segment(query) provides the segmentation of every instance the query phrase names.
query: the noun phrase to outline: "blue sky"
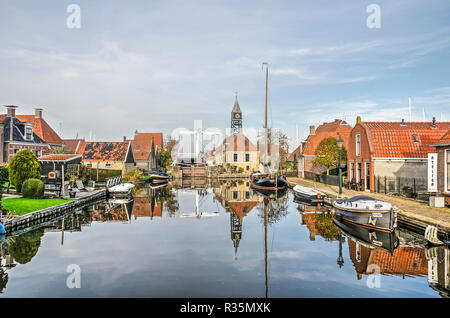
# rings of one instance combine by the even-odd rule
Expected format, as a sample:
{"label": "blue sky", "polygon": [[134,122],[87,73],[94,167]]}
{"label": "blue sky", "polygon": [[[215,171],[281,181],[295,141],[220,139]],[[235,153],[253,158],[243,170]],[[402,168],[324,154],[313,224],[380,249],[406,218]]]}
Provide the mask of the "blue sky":
{"label": "blue sky", "polygon": [[[44,116],[58,132],[61,124],[63,138],[88,137],[90,132],[99,140],[120,140],[124,135],[131,136],[134,131],[163,131],[166,135],[178,127],[192,128],[194,119],[203,119],[203,127],[228,128],[236,89],[243,114],[245,127],[260,127],[263,122],[265,76],[261,68],[261,62],[269,62],[269,92],[271,124],[294,137],[296,123],[302,135],[309,125],[345,117],[352,125],[359,114],[364,120],[387,121],[408,119],[408,97],[412,97],[412,119],[421,121],[423,107],[426,119],[450,120],[450,1],[386,1],[127,1],[1,1],[0,5],[0,88],[1,104],[19,105],[18,113],[31,113],[36,106],[44,107]],[[81,29],[70,29],[66,27],[67,5],[75,3],[81,7]],[[381,29],[368,29],[366,7],[372,3],[379,4],[381,11]]]}

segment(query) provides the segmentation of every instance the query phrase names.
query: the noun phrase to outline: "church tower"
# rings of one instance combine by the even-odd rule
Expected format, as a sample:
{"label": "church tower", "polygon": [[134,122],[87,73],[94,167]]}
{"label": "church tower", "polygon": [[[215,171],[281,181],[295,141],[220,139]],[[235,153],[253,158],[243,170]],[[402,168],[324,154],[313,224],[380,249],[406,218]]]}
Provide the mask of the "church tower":
{"label": "church tower", "polygon": [[237,93],[236,92],[236,97],[233,109],[231,113],[231,126],[232,134],[235,135],[239,134],[242,128],[242,113],[239,106],[237,95]]}

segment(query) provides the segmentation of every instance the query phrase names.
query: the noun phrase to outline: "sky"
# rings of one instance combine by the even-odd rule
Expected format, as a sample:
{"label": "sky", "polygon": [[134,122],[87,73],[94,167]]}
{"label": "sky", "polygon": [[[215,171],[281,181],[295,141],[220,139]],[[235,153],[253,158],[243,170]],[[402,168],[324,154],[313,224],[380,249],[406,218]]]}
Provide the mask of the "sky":
{"label": "sky", "polygon": [[[265,76],[261,62],[269,62],[269,124],[295,138],[297,124],[301,138],[305,135],[309,126],[344,118],[353,125],[358,115],[365,121],[409,121],[408,96],[412,102],[412,120],[450,120],[450,1],[407,0],[385,1],[268,1],[262,0],[220,1],[216,0],[194,1],[0,1],[0,104],[19,105],[18,114],[32,114],[35,107],[44,108],[43,116],[63,138],[94,137],[98,141],[122,140],[123,136],[131,137],[136,130],[143,132],[163,132],[166,137],[179,127],[192,129],[196,120],[202,120],[202,127],[226,129],[229,125],[236,92],[243,115],[243,127],[262,127],[264,119]],[[67,7],[72,3],[80,6],[80,28],[69,28]],[[380,7],[380,28],[369,28],[366,21],[373,12],[366,9],[372,3]]]}

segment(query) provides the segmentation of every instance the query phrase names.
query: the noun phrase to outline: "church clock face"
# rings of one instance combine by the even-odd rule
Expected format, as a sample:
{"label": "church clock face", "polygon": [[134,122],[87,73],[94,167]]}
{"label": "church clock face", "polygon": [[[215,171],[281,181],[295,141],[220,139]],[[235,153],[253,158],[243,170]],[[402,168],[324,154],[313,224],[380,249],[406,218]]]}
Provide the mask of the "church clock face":
{"label": "church clock face", "polygon": [[240,119],[241,117],[242,116],[238,113],[235,113],[234,116],[235,119]]}

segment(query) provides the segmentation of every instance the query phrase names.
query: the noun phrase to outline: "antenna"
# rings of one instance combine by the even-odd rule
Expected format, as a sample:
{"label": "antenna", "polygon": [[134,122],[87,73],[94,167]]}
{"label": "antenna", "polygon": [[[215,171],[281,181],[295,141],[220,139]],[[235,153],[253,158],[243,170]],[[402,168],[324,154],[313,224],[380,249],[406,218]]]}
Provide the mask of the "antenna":
{"label": "antenna", "polygon": [[413,121],[412,120],[412,116],[411,101],[411,97],[408,98],[409,104],[409,122]]}
{"label": "antenna", "polygon": [[422,121],[425,122],[426,121],[425,118],[425,111],[423,106],[422,109]]}

